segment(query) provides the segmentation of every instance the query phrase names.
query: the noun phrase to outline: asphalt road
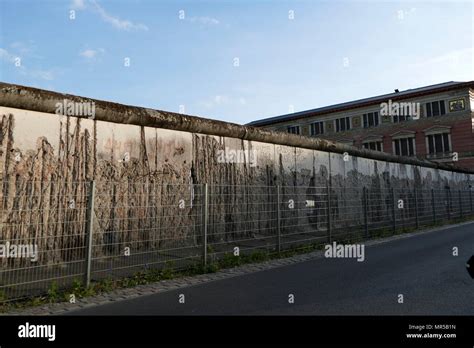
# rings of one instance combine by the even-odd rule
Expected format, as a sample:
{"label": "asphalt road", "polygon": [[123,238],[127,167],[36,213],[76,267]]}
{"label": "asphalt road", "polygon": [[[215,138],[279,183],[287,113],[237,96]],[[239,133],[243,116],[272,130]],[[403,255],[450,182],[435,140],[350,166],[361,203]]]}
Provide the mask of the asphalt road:
{"label": "asphalt road", "polygon": [[[465,225],[365,247],[365,262],[358,262],[354,259],[335,259],[323,258],[189,287],[84,309],[72,312],[68,315],[406,315],[474,315],[474,280],[470,278],[466,270],[465,263],[474,252],[474,223]],[[185,294],[185,304],[179,303],[179,294]],[[459,247],[459,256],[453,256],[453,247]],[[294,294],[294,304],[289,303],[289,294]],[[399,294],[403,295],[404,304],[398,303]]]}

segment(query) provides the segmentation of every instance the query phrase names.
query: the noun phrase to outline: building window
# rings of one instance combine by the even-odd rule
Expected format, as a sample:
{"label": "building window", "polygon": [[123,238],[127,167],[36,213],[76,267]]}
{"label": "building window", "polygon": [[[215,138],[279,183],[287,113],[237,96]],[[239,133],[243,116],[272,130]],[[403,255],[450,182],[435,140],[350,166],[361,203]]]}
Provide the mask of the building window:
{"label": "building window", "polygon": [[414,137],[407,137],[409,138],[404,138],[394,139],[393,142],[394,153],[398,156],[414,156],[415,152]]}
{"label": "building window", "polygon": [[287,129],[288,133],[294,134],[298,134],[299,136],[300,132],[300,127],[298,126],[289,126]]}
{"label": "building window", "polygon": [[438,101],[427,103],[426,106],[426,116],[428,117],[432,117],[446,114],[445,105],[444,99],[440,101]]}
{"label": "building window", "polygon": [[322,122],[315,122],[310,125],[310,132],[311,136],[320,135],[320,134],[324,134],[324,123]]}
{"label": "building window", "polygon": [[456,99],[458,100],[453,100],[449,101],[449,108],[450,112],[462,111],[466,108],[465,107],[464,99]]}
{"label": "building window", "polygon": [[336,124],[336,132],[342,132],[348,130],[350,130],[350,118],[348,117],[343,117],[345,118],[340,118],[335,120]]}
{"label": "building window", "polygon": [[363,145],[364,148],[367,149],[379,151],[383,151],[383,148],[382,141],[371,141],[369,142],[364,142]]}
{"label": "building window", "polygon": [[433,134],[427,135],[428,151],[429,155],[439,156],[440,155],[448,155],[451,150],[450,138],[449,133],[439,133],[437,134]]}
{"label": "building window", "polygon": [[412,118],[412,116],[408,115],[394,115],[393,118],[393,122],[396,123],[405,122],[403,121],[411,120]]}
{"label": "building window", "polygon": [[363,115],[363,120],[364,128],[368,128],[378,126],[379,124],[379,113],[377,112],[371,112]]}

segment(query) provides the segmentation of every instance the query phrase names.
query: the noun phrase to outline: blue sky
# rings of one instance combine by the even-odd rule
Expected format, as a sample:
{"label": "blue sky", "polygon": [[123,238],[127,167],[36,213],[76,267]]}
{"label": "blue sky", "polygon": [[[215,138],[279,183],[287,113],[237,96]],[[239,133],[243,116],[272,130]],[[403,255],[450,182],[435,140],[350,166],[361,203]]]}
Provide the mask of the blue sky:
{"label": "blue sky", "polygon": [[[239,123],[323,106],[385,93],[449,81],[474,80],[473,48],[474,44],[473,1],[451,1],[274,1],[224,0],[220,1],[84,0],[0,0],[0,81],[128,104],[178,112],[183,104],[184,113]],[[71,9],[76,17],[71,19]]]}

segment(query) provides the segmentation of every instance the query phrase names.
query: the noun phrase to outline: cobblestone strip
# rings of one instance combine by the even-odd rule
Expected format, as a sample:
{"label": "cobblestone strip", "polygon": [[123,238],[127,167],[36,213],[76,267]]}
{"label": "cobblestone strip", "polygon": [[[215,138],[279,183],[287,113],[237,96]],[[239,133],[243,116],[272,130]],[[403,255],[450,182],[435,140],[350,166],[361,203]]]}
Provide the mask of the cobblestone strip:
{"label": "cobblestone strip", "polygon": [[[277,268],[311,260],[323,257],[324,252],[320,250],[281,259],[277,259],[254,264],[249,264],[227,269],[220,270],[215,273],[211,273],[166,280],[130,288],[119,289],[106,293],[81,299],[77,299],[75,305],[67,302],[56,303],[25,309],[4,314],[2,315],[58,315],[84,308],[106,304],[112,302],[120,301],[155,294],[210,282]],[[361,241],[365,246],[369,246],[428,233],[474,223],[471,221],[447,226],[443,226],[426,230],[404,234],[397,235],[382,239],[365,241]]]}

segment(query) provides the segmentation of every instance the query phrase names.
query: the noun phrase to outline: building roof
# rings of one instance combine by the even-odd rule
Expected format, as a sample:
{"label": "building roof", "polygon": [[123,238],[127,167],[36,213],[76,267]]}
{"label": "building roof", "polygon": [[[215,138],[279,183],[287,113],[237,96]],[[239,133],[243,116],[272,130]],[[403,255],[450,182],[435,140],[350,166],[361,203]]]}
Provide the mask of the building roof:
{"label": "building roof", "polygon": [[368,106],[381,103],[390,99],[393,101],[397,100],[411,98],[436,93],[457,89],[468,87],[474,88],[474,81],[460,82],[451,81],[443,83],[421,87],[367,98],[332,105],[279,116],[252,121],[246,125],[252,126],[263,126],[292,120],[310,116],[315,116],[356,108]]}

